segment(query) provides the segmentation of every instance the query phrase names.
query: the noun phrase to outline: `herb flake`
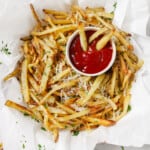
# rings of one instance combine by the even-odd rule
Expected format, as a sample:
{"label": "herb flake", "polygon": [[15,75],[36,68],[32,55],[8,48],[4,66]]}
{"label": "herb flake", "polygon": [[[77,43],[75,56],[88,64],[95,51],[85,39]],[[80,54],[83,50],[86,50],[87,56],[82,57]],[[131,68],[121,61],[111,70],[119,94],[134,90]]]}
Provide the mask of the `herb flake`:
{"label": "herb flake", "polygon": [[122,146],[121,145],[121,150],[125,150],[126,149]]}
{"label": "herb flake", "polygon": [[25,144],[23,142],[22,147],[24,150],[25,148]]}
{"label": "herb flake", "polygon": [[29,116],[29,114],[25,113],[24,112],[24,116]]}
{"label": "herb flake", "polygon": [[117,2],[116,1],[113,5],[113,6],[115,10],[117,6]]}
{"label": "herb flake", "polygon": [[109,13],[114,14],[115,11],[117,6],[117,2],[116,1],[113,5],[113,11]]}
{"label": "herb flake", "polygon": [[41,127],[41,130],[45,131],[47,130],[43,127]]}
{"label": "herb flake", "polygon": [[74,131],[73,132],[73,136],[76,136],[80,133],[78,132],[80,131],[76,130]]}
{"label": "herb flake", "polygon": [[131,111],[131,105],[128,105],[128,107],[127,112]]}
{"label": "herb flake", "polygon": [[3,54],[9,55],[12,53],[10,52],[7,44],[4,44],[3,40],[2,42],[2,46],[0,50],[0,52],[5,53]]}
{"label": "herb flake", "polygon": [[42,148],[41,144],[38,144],[38,150],[42,150]]}

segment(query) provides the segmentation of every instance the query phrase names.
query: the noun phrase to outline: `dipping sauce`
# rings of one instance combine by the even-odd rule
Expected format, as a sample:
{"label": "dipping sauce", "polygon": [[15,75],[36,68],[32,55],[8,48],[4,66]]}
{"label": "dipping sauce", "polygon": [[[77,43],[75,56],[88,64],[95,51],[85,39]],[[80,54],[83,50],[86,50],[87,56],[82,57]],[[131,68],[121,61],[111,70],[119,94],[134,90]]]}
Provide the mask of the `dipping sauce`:
{"label": "dipping sauce", "polygon": [[[101,36],[97,38],[90,43],[88,43],[88,46],[87,51],[84,51],[81,46],[79,34],[73,39],[73,40],[70,46],[70,57],[71,61],[75,67],[76,68],[82,72],[85,73],[96,73],[101,71],[105,69],[109,64],[112,58],[112,53],[113,51],[111,43],[109,41],[108,43],[103,49],[99,50],[96,49],[96,45],[99,40],[100,40]],[[86,31],[85,31],[87,39],[87,43],[89,41],[89,37],[96,31],[90,30]]]}

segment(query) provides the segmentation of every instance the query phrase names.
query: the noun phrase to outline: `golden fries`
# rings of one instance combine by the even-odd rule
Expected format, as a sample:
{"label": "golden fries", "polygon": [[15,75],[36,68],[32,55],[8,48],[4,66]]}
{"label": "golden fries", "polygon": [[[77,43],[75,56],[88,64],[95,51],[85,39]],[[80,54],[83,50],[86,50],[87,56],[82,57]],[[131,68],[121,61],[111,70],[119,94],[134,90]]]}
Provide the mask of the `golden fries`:
{"label": "golden fries", "polygon": [[87,102],[92,96],[99,86],[103,79],[104,79],[105,75],[100,75],[102,76],[98,76],[95,80],[92,86],[91,87],[91,88],[86,97],[84,97],[84,99],[79,100],[78,103],[80,105],[84,105],[86,102],[87,104]]}
{"label": "golden fries", "polygon": [[128,41],[117,31],[115,31],[114,34],[120,41],[125,47],[131,50],[133,50],[133,46],[128,42],[130,41]]}
{"label": "golden fries", "polygon": [[[31,3],[30,7],[37,24],[28,36],[21,38],[23,41],[22,49],[24,58],[20,60],[19,66],[18,64],[15,70],[4,78],[4,82],[12,77],[17,77],[17,78],[21,84],[21,90],[26,107],[20,105],[10,100],[6,101],[5,105],[9,107],[13,108],[34,118],[41,122],[44,128],[52,133],[54,141],[57,142],[59,137],[59,131],[64,130],[76,131],[91,130],[100,126],[109,126],[113,125],[127,113],[131,96],[130,91],[135,74],[143,65],[143,61],[138,58],[134,52],[133,46],[128,39],[129,34],[116,28],[112,23],[113,15],[109,13],[107,13],[103,7],[82,9],[78,6],[72,6],[70,12],[65,12],[48,9],[43,9],[45,18],[40,20]],[[92,43],[96,38],[101,37],[96,44],[96,49],[101,51],[114,35],[117,52],[115,63],[109,70],[109,71],[99,76],[93,77],[86,77],[75,72],[68,64],[65,57],[66,44],[71,34],[78,30],[82,49],[86,52],[88,48],[88,43]],[[89,36],[88,42],[84,28],[90,25],[98,28],[99,29]]]}

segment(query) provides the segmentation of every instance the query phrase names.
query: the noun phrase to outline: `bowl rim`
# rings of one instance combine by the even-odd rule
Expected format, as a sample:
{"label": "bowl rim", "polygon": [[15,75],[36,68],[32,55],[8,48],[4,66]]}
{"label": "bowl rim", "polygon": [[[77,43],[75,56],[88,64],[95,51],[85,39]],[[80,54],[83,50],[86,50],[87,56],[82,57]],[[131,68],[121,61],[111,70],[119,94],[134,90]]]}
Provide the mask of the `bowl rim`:
{"label": "bowl rim", "polygon": [[[111,39],[112,51],[113,49],[111,61],[109,63],[106,68],[96,73],[85,73],[76,68],[72,62],[70,58],[70,57],[69,53],[71,44],[74,38],[79,34],[79,30],[76,30],[76,31],[72,33],[72,34],[69,38],[66,45],[66,57],[67,61],[74,71],[82,75],[87,76],[97,76],[102,74],[106,72],[110,69],[114,62],[116,57],[116,50],[115,41],[113,37]],[[94,30],[96,31],[101,28],[97,27],[84,27],[85,32],[86,31],[90,30]]]}

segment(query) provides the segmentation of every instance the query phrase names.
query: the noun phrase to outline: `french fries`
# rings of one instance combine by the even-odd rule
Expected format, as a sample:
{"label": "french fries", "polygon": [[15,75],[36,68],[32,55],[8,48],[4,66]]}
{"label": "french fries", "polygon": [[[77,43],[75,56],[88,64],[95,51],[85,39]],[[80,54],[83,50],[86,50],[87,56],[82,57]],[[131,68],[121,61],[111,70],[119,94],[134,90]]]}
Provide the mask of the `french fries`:
{"label": "french fries", "polygon": [[81,105],[83,105],[87,103],[88,101],[92,96],[99,86],[103,79],[104,79],[105,75],[100,75],[102,76],[98,76],[95,80],[92,86],[91,87],[91,88],[88,93],[87,96],[80,100],[78,100],[78,104]]}
{"label": "french fries", "polygon": [[[23,40],[22,50],[24,58],[20,60],[19,66],[18,64],[15,70],[4,78],[4,82],[13,77],[17,77],[21,85],[21,90],[23,97],[23,101],[26,107],[20,105],[10,100],[6,101],[5,105],[28,115],[41,122],[44,128],[52,133],[54,141],[57,142],[59,137],[59,131],[64,130],[76,131],[91,130],[100,126],[110,126],[115,124],[121,118],[126,115],[131,96],[130,91],[135,74],[143,65],[143,61],[138,58],[134,52],[133,46],[128,39],[129,34],[116,28],[112,23],[113,15],[109,13],[107,13],[103,7],[81,9],[79,6],[72,6],[70,12],[66,12],[48,9],[43,9],[45,15],[44,19],[40,19],[35,11],[33,5],[30,5],[33,16],[37,24],[28,36],[20,38]],[[83,50],[86,52],[88,48],[88,44],[93,42],[97,38],[101,37],[96,44],[96,49],[101,50],[110,41],[112,36],[114,37],[117,51],[116,59],[114,65],[109,70],[109,71],[99,76],[93,77],[89,77],[83,76],[75,72],[68,64],[65,57],[66,44],[71,34],[77,30],[79,31],[80,41]],[[87,42],[84,28],[90,25],[99,28],[89,38]]]}

